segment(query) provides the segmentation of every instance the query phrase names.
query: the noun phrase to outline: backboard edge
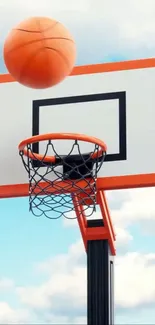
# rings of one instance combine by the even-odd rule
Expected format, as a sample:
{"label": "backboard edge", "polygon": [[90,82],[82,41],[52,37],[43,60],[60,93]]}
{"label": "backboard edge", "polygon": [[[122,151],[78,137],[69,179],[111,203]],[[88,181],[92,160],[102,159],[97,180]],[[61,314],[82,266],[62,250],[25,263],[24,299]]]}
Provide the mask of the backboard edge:
{"label": "backboard edge", "polygon": [[[151,68],[155,67],[155,58],[149,58],[147,59],[143,59],[126,61],[116,62],[104,63],[87,65],[79,66],[75,66],[70,76],[80,75],[87,74],[92,74],[99,73],[116,71],[131,70],[147,68]],[[0,74],[0,83],[15,82],[16,80],[9,74]]]}

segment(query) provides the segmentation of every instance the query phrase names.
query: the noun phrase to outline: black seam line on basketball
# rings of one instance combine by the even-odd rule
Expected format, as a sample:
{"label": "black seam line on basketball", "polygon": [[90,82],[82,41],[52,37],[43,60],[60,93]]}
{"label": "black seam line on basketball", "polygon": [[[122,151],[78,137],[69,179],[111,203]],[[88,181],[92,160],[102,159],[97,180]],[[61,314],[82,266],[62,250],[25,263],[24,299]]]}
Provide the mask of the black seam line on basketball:
{"label": "black seam line on basketball", "polygon": [[58,40],[64,40],[69,41],[75,44],[76,43],[72,40],[67,38],[56,37],[54,38],[45,38],[47,39],[42,38],[38,40],[33,40],[23,44],[21,44],[18,46],[12,49],[5,54],[7,55],[14,51],[26,46],[34,43],[34,44],[41,41],[48,40],[55,40],[53,39]]}
{"label": "black seam line on basketball", "polygon": [[49,30],[54,28],[59,22],[55,22],[54,24],[50,26],[43,30],[37,31],[30,30],[26,30],[21,28],[14,28],[13,30],[24,32],[31,33],[38,33],[47,32]]}
{"label": "black seam line on basketball", "polygon": [[51,50],[52,50],[59,54],[60,57],[63,58],[63,59],[67,65],[68,66],[69,66],[69,62],[65,56],[58,50],[51,47],[47,47],[47,46],[44,48]]}

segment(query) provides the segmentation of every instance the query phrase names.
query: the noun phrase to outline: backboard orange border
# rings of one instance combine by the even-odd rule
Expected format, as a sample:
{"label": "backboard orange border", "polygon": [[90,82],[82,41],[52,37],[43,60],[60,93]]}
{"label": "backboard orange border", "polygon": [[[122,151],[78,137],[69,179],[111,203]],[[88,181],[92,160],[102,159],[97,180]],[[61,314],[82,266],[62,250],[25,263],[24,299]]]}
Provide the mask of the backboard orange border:
{"label": "backboard orange border", "polygon": [[[151,58],[147,59],[144,59],[128,61],[109,63],[88,65],[82,66],[78,66],[73,69],[72,75],[92,74],[97,73],[117,71],[138,69],[149,68],[155,67],[155,58]],[[98,189],[110,190],[127,189],[131,188],[150,187],[155,187],[155,173],[153,174],[131,175],[126,176],[108,177],[98,179],[97,184]],[[8,185],[0,186],[0,198],[24,197],[29,195],[29,189],[28,184],[18,184],[14,185]],[[11,75],[7,74],[0,74],[0,83],[16,82]]]}

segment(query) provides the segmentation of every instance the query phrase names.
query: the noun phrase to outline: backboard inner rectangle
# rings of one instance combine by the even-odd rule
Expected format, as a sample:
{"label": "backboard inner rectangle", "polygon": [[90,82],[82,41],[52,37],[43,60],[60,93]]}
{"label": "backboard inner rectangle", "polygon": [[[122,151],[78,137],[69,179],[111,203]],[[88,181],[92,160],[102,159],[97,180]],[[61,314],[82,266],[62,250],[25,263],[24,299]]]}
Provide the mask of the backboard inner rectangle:
{"label": "backboard inner rectangle", "polygon": [[[80,133],[96,137],[104,141],[108,147],[106,160],[109,161],[122,160],[126,159],[126,147],[125,149],[126,141],[126,122],[125,115],[126,111],[125,102],[125,93],[121,92],[115,93],[105,93],[93,94],[82,96],[78,96],[37,100],[33,102],[33,135],[62,132],[67,133]],[[69,143],[62,144],[60,141],[55,143],[58,151],[63,155],[69,150]],[[44,153],[45,149],[43,142],[39,146],[35,144],[34,147],[34,151],[40,153]],[[87,153],[90,149],[87,143],[82,143],[82,151]]]}

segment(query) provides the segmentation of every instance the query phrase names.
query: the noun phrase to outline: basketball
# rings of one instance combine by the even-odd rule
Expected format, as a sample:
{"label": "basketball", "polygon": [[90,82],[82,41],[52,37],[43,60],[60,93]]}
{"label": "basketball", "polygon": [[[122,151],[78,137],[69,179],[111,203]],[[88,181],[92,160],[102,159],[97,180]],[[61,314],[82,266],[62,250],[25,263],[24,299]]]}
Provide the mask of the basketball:
{"label": "basketball", "polygon": [[71,72],[74,66],[76,57],[76,48],[74,40],[67,29],[59,22],[50,18],[40,17],[33,17],[35,18],[30,18],[22,22],[16,27],[12,29],[4,43],[4,62],[9,72],[13,77],[17,81],[25,86],[37,89],[47,88],[55,85],[64,80]]}

